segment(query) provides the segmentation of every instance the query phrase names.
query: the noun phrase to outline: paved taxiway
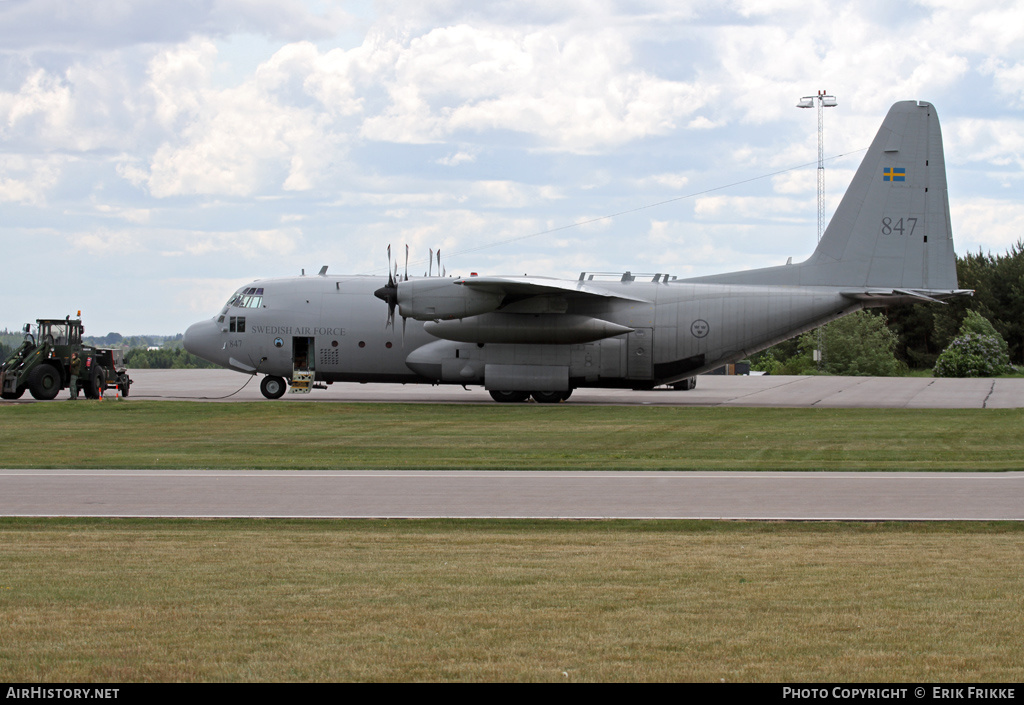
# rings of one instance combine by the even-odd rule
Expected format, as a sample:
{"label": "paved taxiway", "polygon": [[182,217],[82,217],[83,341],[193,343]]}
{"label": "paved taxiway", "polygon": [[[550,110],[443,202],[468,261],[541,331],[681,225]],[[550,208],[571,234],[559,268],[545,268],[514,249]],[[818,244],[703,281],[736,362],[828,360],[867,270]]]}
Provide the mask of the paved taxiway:
{"label": "paved taxiway", "polygon": [[[706,375],[699,377],[697,388],[688,392],[664,388],[647,391],[608,389],[576,389],[568,403],[710,406],[819,407],[845,408],[1024,408],[1024,379],[958,379],[801,376],[739,376]],[[132,370],[131,399],[180,399],[234,401],[265,401],[259,390],[259,378],[224,370]],[[483,388],[451,386],[337,383],[308,394],[287,394],[279,401],[330,401],[416,403],[494,403]]]}
{"label": "paved taxiway", "polygon": [[[750,519],[843,519],[876,520],[999,519],[1024,520],[1024,473],[803,473],[439,472],[315,472],[0,470],[0,515],[13,516],[382,517],[711,518]],[[1024,408],[1024,379],[968,379],[817,377],[746,377],[702,376],[693,391],[576,390],[568,404],[652,404],[656,405],[897,408]],[[279,402],[262,400],[257,379],[224,370],[133,370],[132,402],[154,399],[194,399],[282,403],[287,401],[493,404],[483,389],[416,385],[336,384],[308,395],[287,395]]]}
{"label": "paved taxiway", "polygon": [[1024,473],[814,473],[584,472],[376,471],[370,472],[232,471],[0,470],[0,516],[273,517],[644,518],[855,520],[1024,520]]}

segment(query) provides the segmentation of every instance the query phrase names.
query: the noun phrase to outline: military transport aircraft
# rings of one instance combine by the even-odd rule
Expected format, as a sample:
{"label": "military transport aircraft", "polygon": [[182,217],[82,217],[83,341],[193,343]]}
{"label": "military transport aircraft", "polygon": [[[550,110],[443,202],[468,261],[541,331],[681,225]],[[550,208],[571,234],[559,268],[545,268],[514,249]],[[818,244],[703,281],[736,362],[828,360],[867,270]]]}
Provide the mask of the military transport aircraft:
{"label": "military transport aircraft", "polygon": [[[409,277],[387,276],[327,276],[325,266],[318,275],[254,281],[235,292],[215,318],[191,325],[184,336],[185,349],[213,363],[252,375],[263,374],[261,392],[270,399],[336,382],[376,382],[483,385],[497,402],[562,402],[578,387],[652,388],[659,385],[684,383],[698,374],[744,358],[764,348],[862,308],[945,299],[974,292],[958,289],[940,127],[933,105],[908,100],[892,106],[814,253],[802,263],[685,279],[662,274],[581,275],[577,281],[528,276]],[[396,306],[403,323],[394,324]]]}

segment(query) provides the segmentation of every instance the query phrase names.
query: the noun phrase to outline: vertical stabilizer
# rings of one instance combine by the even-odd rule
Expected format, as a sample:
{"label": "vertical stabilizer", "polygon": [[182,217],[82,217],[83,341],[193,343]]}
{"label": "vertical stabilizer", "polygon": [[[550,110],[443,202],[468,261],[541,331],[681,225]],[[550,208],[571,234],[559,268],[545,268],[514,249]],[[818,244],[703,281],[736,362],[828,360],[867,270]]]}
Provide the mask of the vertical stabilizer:
{"label": "vertical stabilizer", "polygon": [[874,287],[891,287],[925,289],[955,289],[957,284],[941,133],[934,106],[924,102],[904,101],[892,106],[813,255],[804,264],[800,283]]}
{"label": "vertical stabilizer", "polygon": [[698,278],[691,281],[745,284],[812,285],[872,288],[951,290],[957,289],[956,264],[951,231],[941,131],[935,108],[926,102],[906,101],[892,105],[814,253],[804,263]]}

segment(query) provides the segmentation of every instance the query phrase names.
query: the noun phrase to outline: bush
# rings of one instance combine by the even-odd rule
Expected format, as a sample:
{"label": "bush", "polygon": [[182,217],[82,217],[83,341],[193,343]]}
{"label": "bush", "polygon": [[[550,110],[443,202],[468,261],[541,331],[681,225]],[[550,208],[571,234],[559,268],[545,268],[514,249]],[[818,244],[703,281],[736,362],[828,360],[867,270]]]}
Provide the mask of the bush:
{"label": "bush", "polygon": [[[887,328],[884,316],[871,312],[862,310],[829,323],[824,329],[825,355],[825,373],[832,375],[869,376],[899,376],[906,372],[905,366],[894,356],[898,338]],[[787,371],[786,374],[805,374],[817,367],[811,360],[811,351],[817,346],[816,333],[812,331],[801,336],[800,342],[803,355],[787,361],[784,367],[788,370],[793,368],[793,362],[800,363],[805,371]]]}
{"label": "bush", "polygon": [[935,377],[992,377],[1012,372],[1008,356],[1005,342],[997,336],[974,333],[967,333],[956,337],[939,356],[933,372]]}

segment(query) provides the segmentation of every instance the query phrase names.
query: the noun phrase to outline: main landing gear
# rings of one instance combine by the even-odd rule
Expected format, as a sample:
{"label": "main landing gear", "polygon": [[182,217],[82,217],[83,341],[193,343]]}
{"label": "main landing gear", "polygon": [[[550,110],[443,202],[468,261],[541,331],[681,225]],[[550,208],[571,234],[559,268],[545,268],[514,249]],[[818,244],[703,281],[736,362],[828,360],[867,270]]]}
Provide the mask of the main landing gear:
{"label": "main landing gear", "polygon": [[500,403],[521,403],[527,401],[531,395],[536,402],[545,404],[552,403],[556,403],[567,400],[570,396],[573,390],[561,391],[537,392],[488,390],[493,400]]}

